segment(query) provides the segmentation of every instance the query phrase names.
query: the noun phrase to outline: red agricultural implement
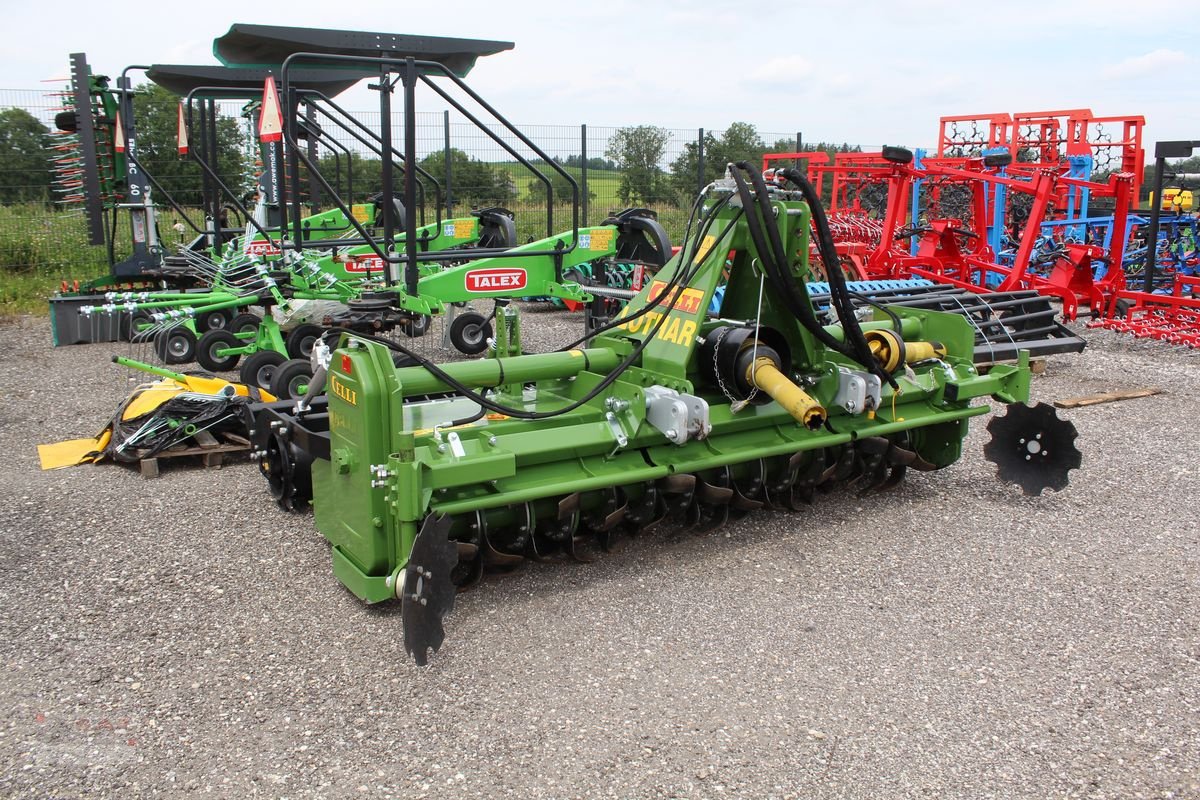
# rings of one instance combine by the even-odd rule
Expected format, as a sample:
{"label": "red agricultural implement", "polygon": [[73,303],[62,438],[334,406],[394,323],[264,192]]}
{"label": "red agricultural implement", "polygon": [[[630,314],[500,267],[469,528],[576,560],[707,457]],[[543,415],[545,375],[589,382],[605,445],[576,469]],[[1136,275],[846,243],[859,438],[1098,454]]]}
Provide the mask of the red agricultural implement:
{"label": "red agricultural implement", "polygon": [[[1148,338],[1200,348],[1200,277],[1175,272],[1168,288],[1157,285],[1158,250],[1157,246],[1162,203],[1155,203],[1151,209],[1149,227],[1145,239],[1151,245],[1146,248],[1141,290],[1122,287],[1114,293],[1104,315],[1088,324],[1093,327],[1102,327],[1129,333],[1140,338]],[[1200,140],[1157,142],[1155,149],[1156,158],[1152,197],[1162,197],[1167,158],[1188,158],[1200,144]]]}
{"label": "red agricultural implement", "polygon": [[[815,185],[832,185],[831,223],[843,271],[854,280],[922,278],[975,292],[1030,290],[1062,300],[1064,319],[1075,319],[1081,304],[1098,311],[1107,308],[1114,293],[1126,285],[1121,267],[1133,179],[1126,173],[1114,174],[1103,184],[1067,177],[1067,167],[1037,167],[1019,179],[1000,172],[1011,163],[1007,153],[965,158],[945,157],[928,159],[916,167],[908,150],[887,147],[880,153],[839,154],[831,164],[827,158],[811,158],[807,167]],[[1078,208],[1084,197],[1111,199],[1113,205],[1112,240],[1109,251],[1095,244],[1063,242],[1047,251],[1034,252],[1043,239],[1042,223],[1051,216],[1050,209]],[[1009,195],[1025,197],[1023,223],[1014,230],[1016,245],[1011,265],[1003,265],[989,242],[989,221],[996,220],[995,206]],[[1108,265],[1100,282],[1092,278],[1098,261]],[[797,154],[774,154],[764,157],[765,165]],[[921,191],[914,216],[913,192]]]}

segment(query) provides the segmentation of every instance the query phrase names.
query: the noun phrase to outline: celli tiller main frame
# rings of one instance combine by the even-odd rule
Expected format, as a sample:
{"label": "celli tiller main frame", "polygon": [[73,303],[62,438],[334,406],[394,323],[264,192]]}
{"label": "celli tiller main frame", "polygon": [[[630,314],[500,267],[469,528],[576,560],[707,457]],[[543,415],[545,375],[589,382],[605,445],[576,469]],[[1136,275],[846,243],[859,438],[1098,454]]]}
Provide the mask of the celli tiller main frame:
{"label": "celli tiller main frame", "polygon": [[[321,360],[326,396],[259,406],[252,434],[273,494],[287,508],[314,505],[316,526],[331,544],[334,572],[346,587],[368,604],[400,598],[406,647],[420,664],[443,643],[443,621],[458,590],[479,580],[486,571],[561,554],[585,559],[592,542],[607,550],[617,538],[666,522],[706,530],[759,508],[796,508],[811,501],[816,488],[847,483],[860,491],[896,487],[908,469],[937,470],[959,459],[969,419],[990,410],[971,401],[988,396],[1014,407],[993,421],[989,456],[1005,465],[1002,475],[1032,494],[1065,485],[1069,469],[1079,466],[1074,427],[1047,407],[1027,408],[1030,380],[1027,354],[982,376],[972,364],[972,329],[960,316],[909,308],[876,309],[873,319],[860,324],[836,276],[831,297],[840,321],[824,327],[816,319],[805,283],[811,220],[823,252],[833,251],[817,193],[800,172],[784,173],[796,189],[766,186],[760,174],[742,162],[696,199],[683,248],[610,324],[557,352],[521,355],[519,319],[511,305],[498,314],[495,346],[487,359],[438,365],[413,354],[420,366],[393,367],[393,343],[347,334]],[[725,290],[720,319],[708,315],[709,300],[721,284]]]}

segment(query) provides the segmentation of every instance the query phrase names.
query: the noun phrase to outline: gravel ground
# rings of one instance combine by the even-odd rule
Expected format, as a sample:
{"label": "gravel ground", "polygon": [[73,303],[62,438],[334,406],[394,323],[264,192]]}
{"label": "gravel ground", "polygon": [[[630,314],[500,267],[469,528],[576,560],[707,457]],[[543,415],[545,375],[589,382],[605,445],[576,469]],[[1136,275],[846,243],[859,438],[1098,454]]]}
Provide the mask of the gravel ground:
{"label": "gravel ground", "polygon": [[[710,536],[646,536],[591,565],[537,564],[459,597],[443,649],[428,668],[414,667],[402,649],[398,608],[363,608],[331,575],[328,548],[307,517],[278,512],[252,464],[214,470],[169,467],[154,481],[114,464],[40,473],[34,445],[96,432],[123,392],[108,344],[52,349],[46,321],[24,318],[0,327],[7,345],[0,355],[0,509],[0,599],[4,674],[0,682],[0,795],[10,797],[140,796],[637,798],[1200,797],[1200,637],[1197,632],[1200,559],[1195,421],[1200,415],[1200,354],[1095,331],[1085,355],[1054,357],[1033,391],[1048,400],[1107,390],[1160,385],[1168,394],[1066,412],[1080,430],[1085,465],[1065,491],[1033,499],[997,482],[980,453],[987,434],[977,420],[960,464],[939,473],[912,475],[898,492],[876,496],[826,495],[804,514],[759,512]],[[527,343],[544,348],[575,334],[564,313],[526,315]]]}

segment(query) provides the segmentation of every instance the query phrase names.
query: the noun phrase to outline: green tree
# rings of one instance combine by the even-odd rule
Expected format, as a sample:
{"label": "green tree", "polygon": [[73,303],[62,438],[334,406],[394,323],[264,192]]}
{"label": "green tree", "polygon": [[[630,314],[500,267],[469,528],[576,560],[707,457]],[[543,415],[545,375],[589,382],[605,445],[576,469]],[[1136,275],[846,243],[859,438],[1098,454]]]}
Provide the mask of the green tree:
{"label": "green tree", "polygon": [[0,111],[0,202],[5,203],[28,201],[49,202],[50,173],[48,153],[45,147],[44,137],[48,132],[47,128],[27,111],[19,108],[9,108]]}
{"label": "green tree", "polygon": [[[494,167],[455,148],[450,148],[451,179],[450,192],[452,202],[474,205],[501,205],[516,197],[516,189],[508,172]],[[419,165],[441,182],[445,179],[445,152],[438,151],[427,155]]]}
{"label": "green tree", "polygon": [[[182,205],[199,205],[201,201],[202,170],[192,157],[179,155],[177,138],[179,97],[163,88],[152,84],[138,86],[133,100],[138,158],[146,171]],[[243,154],[243,124],[239,120],[222,115],[217,123],[218,171],[225,183],[235,190],[245,185],[247,166]],[[197,108],[192,113],[192,132],[189,144],[198,153],[199,141]]]}
{"label": "green tree", "polygon": [[[370,197],[382,191],[381,160],[373,157],[368,158],[358,153],[335,153],[327,149],[322,149],[318,162],[320,174],[337,192],[340,198],[347,203],[364,202]],[[398,191],[402,191],[402,176],[397,170],[394,182]]]}
{"label": "green tree", "polygon": [[663,157],[670,134],[666,129],[642,124],[641,126],[619,128],[609,141],[604,155],[615,162],[622,175],[618,196],[622,203],[628,205],[643,203],[650,205],[665,202],[674,202],[668,178],[659,165]]}
{"label": "green tree", "polygon": [[[706,130],[704,137],[704,184],[723,176],[727,163],[744,160],[756,164],[760,162],[763,154],[767,149],[755,126],[744,122],[733,122],[718,138]],[[691,197],[698,189],[699,146],[695,141],[684,144],[684,151],[671,163],[671,181],[674,188],[685,196]]]}

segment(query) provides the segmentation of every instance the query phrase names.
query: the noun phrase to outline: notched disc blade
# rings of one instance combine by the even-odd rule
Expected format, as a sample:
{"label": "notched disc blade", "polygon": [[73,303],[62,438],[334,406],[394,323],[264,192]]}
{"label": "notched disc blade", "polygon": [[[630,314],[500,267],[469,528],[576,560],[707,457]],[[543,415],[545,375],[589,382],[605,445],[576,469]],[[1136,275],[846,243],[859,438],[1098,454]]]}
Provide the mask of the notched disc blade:
{"label": "notched disc blade", "polygon": [[429,650],[436,652],[444,640],[443,620],[453,607],[456,589],[450,574],[458,562],[458,546],[447,537],[452,526],[449,517],[430,514],[425,520],[414,542],[405,571],[401,602],[401,611],[405,648],[421,667],[427,663]]}
{"label": "notched disc blade", "polygon": [[1006,415],[994,417],[987,426],[993,438],[984,448],[985,457],[997,465],[1000,480],[1020,485],[1025,495],[1038,496],[1046,487],[1058,491],[1069,484],[1069,470],[1081,467],[1082,455],[1075,445],[1078,433],[1072,422],[1058,418],[1055,408],[1042,402],[1035,406],[1020,404],[1009,405]]}

